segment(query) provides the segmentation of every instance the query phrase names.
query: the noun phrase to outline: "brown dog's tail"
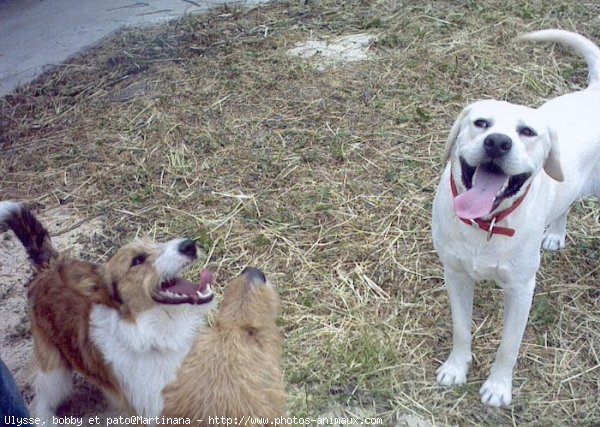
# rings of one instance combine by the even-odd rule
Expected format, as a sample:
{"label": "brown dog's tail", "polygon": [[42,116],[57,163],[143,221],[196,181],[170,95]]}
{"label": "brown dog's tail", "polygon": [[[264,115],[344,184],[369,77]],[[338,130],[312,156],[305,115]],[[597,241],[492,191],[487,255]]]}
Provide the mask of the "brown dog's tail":
{"label": "brown dog's tail", "polygon": [[16,235],[26,250],[32,264],[35,269],[40,270],[46,268],[51,260],[58,257],[58,252],[53,248],[50,236],[47,230],[27,207],[22,204],[10,201],[0,201],[0,223],[6,224]]}

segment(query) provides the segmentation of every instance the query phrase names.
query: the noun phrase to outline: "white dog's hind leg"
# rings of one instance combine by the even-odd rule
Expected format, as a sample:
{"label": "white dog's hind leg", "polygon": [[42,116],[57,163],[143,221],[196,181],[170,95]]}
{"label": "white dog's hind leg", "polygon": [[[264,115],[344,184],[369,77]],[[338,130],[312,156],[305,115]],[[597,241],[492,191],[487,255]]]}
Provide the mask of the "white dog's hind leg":
{"label": "white dog's hind leg", "polygon": [[553,251],[565,248],[566,233],[567,219],[568,209],[564,214],[555,219],[548,227],[543,237],[542,244],[542,248],[546,250]]}
{"label": "white dog's hind leg", "polygon": [[502,337],[490,375],[480,389],[481,402],[494,407],[509,406],[512,400],[512,378],[518,355],[519,349],[526,325],[532,301],[535,284],[535,276],[525,284],[510,284],[504,287],[504,316]]}
{"label": "white dog's hind leg", "polygon": [[70,370],[61,367],[47,372],[38,371],[34,381],[35,397],[34,410],[35,416],[44,421],[46,426],[54,426],[53,417],[56,416],[56,411],[59,405],[68,397],[71,392],[73,387],[72,374]]}
{"label": "white dog's hind leg", "polygon": [[471,321],[474,289],[475,281],[465,274],[457,273],[446,268],[445,271],[445,282],[450,301],[453,325],[453,339],[452,350],[448,358],[437,370],[437,380],[438,384],[446,386],[466,383],[466,378],[472,358],[471,349]]}

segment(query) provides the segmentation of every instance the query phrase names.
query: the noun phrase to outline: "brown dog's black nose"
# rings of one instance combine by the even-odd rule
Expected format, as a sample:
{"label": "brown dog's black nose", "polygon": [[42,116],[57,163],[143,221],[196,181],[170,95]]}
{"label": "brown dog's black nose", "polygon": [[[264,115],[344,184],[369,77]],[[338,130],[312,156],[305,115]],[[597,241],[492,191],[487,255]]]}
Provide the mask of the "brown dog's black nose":
{"label": "brown dog's black nose", "polygon": [[247,267],[242,271],[241,275],[243,275],[247,277],[250,281],[258,281],[264,283],[266,283],[266,277],[265,275],[260,269],[252,267]]}
{"label": "brown dog's black nose", "polygon": [[197,253],[196,246],[194,241],[190,239],[186,239],[180,243],[178,249],[180,253],[188,256],[195,259],[197,257]]}
{"label": "brown dog's black nose", "polygon": [[512,146],[512,140],[507,136],[499,133],[495,133],[487,136],[484,140],[483,144],[487,155],[492,158],[496,158],[501,157],[510,151]]}

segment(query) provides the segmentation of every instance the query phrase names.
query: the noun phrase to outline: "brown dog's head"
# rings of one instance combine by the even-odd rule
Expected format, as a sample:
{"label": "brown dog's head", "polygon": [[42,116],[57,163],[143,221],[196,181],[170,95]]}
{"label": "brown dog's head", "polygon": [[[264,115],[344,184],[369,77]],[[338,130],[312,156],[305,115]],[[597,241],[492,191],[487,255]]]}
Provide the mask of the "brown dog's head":
{"label": "brown dog's head", "polygon": [[230,283],[226,291],[218,314],[216,318],[216,327],[220,329],[233,329],[245,332],[246,336],[259,341],[264,338],[279,337],[272,332],[277,329],[275,321],[279,314],[280,300],[277,292],[269,282],[262,271],[256,268],[248,267]]}
{"label": "brown dog's head", "polygon": [[206,309],[212,308],[213,294],[211,289],[212,275],[207,271],[202,272],[198,283],[195,284],[180,277],[180,273],[197,259],[197,251],[194,242],[189,239],[175,239],[164,243],[159,244],[145,240],[136,241],[120,248],[114,256],[110,258],[106,264],[106,269],[110,278],[114,299],[121,303],[124,310],[133,316],[158,305],[173,306],[184,304],[200,305]]}
{"label": "brown dog's head", "polygon": [[163,417],[184,417],[192,419],[205,419],[210,416],[222,416],[239,419],[244,416],[267,418],[269,422],[259,425],[274,425],[275,418],[285,415],[286,396],[281,370],[281,347],[282,341],[276,322],[280,306],[279,294],[269,283],[264,274],[256,268],[247,268],[228,285],[213,327],[200,332],[192,349],[178,372],[177,379],[163,390],[164,404]]}

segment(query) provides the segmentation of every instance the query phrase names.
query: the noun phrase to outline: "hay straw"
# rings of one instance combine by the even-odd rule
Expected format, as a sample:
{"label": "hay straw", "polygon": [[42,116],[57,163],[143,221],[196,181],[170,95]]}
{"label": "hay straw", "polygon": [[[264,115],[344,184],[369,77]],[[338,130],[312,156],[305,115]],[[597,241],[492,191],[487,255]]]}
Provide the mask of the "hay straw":
{"label": "hay straw", "polygon": [[[325,0],[278,2],[254,9],[231,9],[191,17],[154,29],[124,31],[0,101],[1,197],[32,200],[48,205],[69,204],[90,217],[99,216],[105,225],[104,238],[88,251],[99,259],[135,235],[190,236],[202,243],[219,282],[224,282],[246,265],[260,266],[280,288],[285,310],[281,322],[285,337],[285,379],[290,393],[289,414],[314,417],[337,410],[381,416],[389,426],[409,413],[439,425],[592,425],[600,422],[599,315],[598,305],[599,211],[596,203],[579,202],[570,216],[568,248],[558,253],[544,254],[536,298],[516,369],[514,407],[501,411],[480,406],[477,390],[488,373],[500,336],[501,292],[491,284],[478,287],[475,305],[474,360],[468,384],[451,390],[434,385],[435,370],[450,350],[450,314],[439,262],[431,246],[429,217],[444,139],[452,122],[465,103],[481,98],[499,98],[532,105],[585,85],[586,71],[580,58],[559,47],[518,45],[511,41],[520,32],[542,28],[569,28],[600,40],[599,5],[557,1],[418,2]],[[374,60],[319,71],[307,63],[284,55],[296,42],[359,32],[375,33],[379,40],[371,49]]]}

